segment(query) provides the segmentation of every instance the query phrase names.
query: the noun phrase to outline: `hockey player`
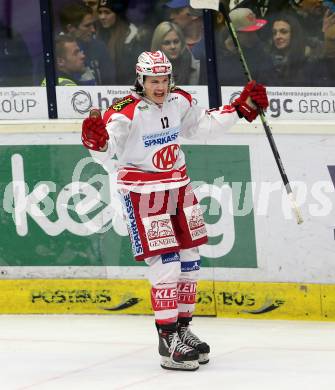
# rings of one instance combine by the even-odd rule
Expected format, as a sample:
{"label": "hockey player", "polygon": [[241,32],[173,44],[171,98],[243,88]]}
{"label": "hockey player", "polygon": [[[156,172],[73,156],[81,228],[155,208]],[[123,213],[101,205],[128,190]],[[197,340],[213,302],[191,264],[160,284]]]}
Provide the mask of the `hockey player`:
{"label": "hockey player", "polygon": [[200,130],[209,129],[214,121],[225,129],[229,129],[241,116],[252,122],[257,116],[260,108],[266,110],[268,103],[265,87],[253,81],[248,83],[239,97],[232,104],[207,111],[192,104],[192,98],[190,94],[174,86],[171,63],[161,51],[140,53],[136,67],[137,76],[133,93],[114,104],[105,112],[103,118],[98,114],[84,120],[82,128],[82,141],[85,147],[91,149],[93,157],[103,162],[116,155],[118,162],[118,181],[134,255],[136,260],[143,260],[149,265],[148,278],[151,283],[151,298],[159,340],[159,350],[162,368],[177,370],[197,370],[200,364],[208,363],[210,347],[191,332],[189,327],[195,306],[197,281],[200,265],[199,246],[207,242],[206,230],[200,207],[194,194],[186,170],[184,154],[180,146],[179,136],[193,139]]}

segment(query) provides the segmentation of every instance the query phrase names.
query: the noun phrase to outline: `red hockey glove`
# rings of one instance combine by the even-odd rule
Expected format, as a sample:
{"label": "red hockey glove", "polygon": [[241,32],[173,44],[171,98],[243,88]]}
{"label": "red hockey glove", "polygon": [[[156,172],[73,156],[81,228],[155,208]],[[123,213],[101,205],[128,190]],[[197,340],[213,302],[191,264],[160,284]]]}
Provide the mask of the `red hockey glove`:
{"label": "red hockey glove", "polygon": [[[259,115],[260,109],[265,110],[269,104],[265,88],[262,84],[258,84],[253,80],[248,82],[241,94],[232,104],[236,109],[240,117],[244,117],[247,121],[251,122]],[[249,97],[257,107],[250,106],[247,101]]]}
{"label": "red hockey glove", "polygon": [[250,93],[250,97],[255,104],[256,104],[259,109],[265,110],[268,108],[269,104],[265,86],[261,84],[255,84],[255,85],[253,89]]}
{"label": "red hockey glove", "polygon": [[82,126],[82,143],[86,148],[94,150],[99,151],[105,146],[107,141],[110,138],[106,129],[100,113],[98,115],[96,110],[92,110],[90,117],[84,120]]}

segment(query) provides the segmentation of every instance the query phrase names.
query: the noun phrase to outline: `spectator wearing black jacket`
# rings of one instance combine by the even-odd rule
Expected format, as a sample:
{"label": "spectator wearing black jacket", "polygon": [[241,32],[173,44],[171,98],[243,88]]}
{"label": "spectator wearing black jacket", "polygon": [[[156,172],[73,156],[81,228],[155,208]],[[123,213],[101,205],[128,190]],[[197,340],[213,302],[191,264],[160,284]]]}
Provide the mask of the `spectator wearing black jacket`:
{"label": "spectator wearing black jacket", "polygon": [[111,58],[115,66],[115,80],[118,85],[133,85],[133,69],[137,62],[138,54],[144,50],[148,50],[148,46],[144,47],[142,40],[143,37],[138,28],[128,20],[126,14],[128,7],[128,0],[99,0],[98,5],[97,37],[105,43],[108,49]]}
{"label": "spectator wearing black jacket", "polygon": [[302,86],[310,84],[312,76],[312,60],[307,57],[308,49],[303,31],[298,21],[293,15],[287,13],[283,13],[275,16],[270,24],[272,35],[272,39],[270,51],[273,67],[273,72],[271,72],[271,85],[282,86]]}

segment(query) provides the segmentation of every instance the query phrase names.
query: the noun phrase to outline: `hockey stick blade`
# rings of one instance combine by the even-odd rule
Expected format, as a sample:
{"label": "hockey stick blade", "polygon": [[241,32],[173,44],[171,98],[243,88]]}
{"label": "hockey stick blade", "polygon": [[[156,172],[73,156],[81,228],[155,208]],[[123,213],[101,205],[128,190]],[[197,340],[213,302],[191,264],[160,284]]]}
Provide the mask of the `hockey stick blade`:
{"label": "hockey stick blade", "polygon": [[296,218],[297,224],[302,224],[304,221],[302,217],[301,211],[296,203],[296,201],[292,192],[291,192],[289,193],[288,194],[288,198],[289,198],[291,202],[291,206]]}
{"label": "hockey stick blade", "polygon": [[219,0],[190,0],[190,6],[195,9],[206,9],[219,10]]}

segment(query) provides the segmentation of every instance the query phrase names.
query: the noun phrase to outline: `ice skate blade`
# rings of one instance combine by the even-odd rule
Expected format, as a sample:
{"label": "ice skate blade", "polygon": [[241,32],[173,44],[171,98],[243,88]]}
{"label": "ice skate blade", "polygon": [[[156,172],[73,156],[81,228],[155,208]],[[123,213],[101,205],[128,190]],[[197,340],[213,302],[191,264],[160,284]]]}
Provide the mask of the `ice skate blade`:
{"label": "ice skate blade", "polygon": [[198,361],[199,363],[200,364],[207,364],[209,361],[208,353],[205,353],[201,354],[200,352],[199,357]]}
{"label": "ice skate blade", "polygon": [[161,367],[165,369],[172,370],[193,371],[197,370],[199,368],[199,364],[198,360],[190,361],[175,362],[172,358],[162,356],[161,359]]}

